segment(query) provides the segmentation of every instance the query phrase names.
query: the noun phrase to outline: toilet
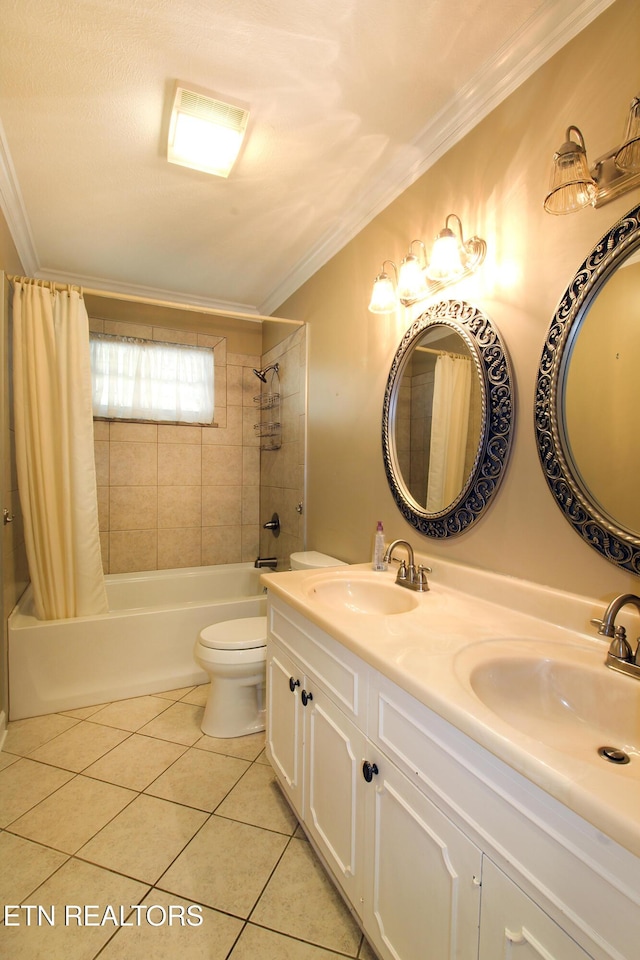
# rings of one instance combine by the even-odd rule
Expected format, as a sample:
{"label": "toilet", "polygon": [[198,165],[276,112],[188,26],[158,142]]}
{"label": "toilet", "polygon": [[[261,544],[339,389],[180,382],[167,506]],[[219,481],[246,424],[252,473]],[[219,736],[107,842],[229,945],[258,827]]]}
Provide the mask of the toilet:
{"label": "toilet", "polygon": [[[201,725],[204,734],[217,738],[235,738],[265,730],[265,696],[267,616],[261,616],[223,621],[207,626],[200,632],[194,648],[194,657],[199,666],[210,676],[210,690]],[[310,569],[343,565],[341,560],[313,551],[292,553],[290,560],[292,570]]]}

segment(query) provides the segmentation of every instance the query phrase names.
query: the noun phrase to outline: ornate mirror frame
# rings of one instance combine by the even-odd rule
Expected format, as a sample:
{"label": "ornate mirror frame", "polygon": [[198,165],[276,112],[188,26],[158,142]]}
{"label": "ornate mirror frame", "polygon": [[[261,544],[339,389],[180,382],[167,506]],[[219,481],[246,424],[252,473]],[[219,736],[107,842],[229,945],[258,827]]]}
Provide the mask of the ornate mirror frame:
{"label": "ornate mirror frame", "polygon": [[545,478],[558,505],[566,519],[583,539],[609,561],[636,574],[640,574],[640,539],[616,524],[612,518],[604,514],[581,483],[571,459],[565,433],[562,403],[564,380],[572,345],[582,322],[596,296],[618,266],[640,243],[640,206],[637,206],[617,222],[596,245],[579,268],[565,292],[551,322],[539,366],[535,402],[535,425],[539,457]]}
{"label": "ornate mirror frame", "polygon": [[[510,449],[514,423],[514,405],[510,364],[504,345],[495,327],[483,312],[468,302],[451,300],[436,302],[416,319],[404,335],[392,362],[384,397],[382,424],[382,442],[384,462],[388,482],[399,510],[410,525],[424,536],[440,539],[456,536],[470,528],[484,513],[496,492],[503,477]],[[482,402],[480,438],[473,466],[457,499],[439,513],[428,513],[410,494],[399,467],[396,450],[394,425],[400,383],[412,350],[428,328],[433,326],[447,326],[462,339],[468,349],[481,386]]]}

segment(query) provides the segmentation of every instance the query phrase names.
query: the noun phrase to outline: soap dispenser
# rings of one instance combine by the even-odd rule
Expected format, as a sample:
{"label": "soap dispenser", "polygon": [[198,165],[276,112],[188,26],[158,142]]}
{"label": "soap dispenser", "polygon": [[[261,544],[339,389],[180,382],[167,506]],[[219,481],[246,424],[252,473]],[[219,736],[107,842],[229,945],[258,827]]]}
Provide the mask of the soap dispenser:
{"label": "soap dispenser", "polygon": [[372,564],[372,569],[375,571],[385,571],[387,568],[384,558],[385,548],[383,526],[382,522],[378,520],[374,541],[374,546]]}

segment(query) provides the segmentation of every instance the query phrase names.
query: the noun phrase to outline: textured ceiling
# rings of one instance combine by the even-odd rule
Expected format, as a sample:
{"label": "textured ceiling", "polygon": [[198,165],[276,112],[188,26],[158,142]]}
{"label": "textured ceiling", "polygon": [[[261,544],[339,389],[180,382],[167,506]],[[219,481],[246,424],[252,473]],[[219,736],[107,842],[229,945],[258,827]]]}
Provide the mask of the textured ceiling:
{"label": "textured ceiling", "polygon": [[[252,312],[271,312],[452,143],[612,0],[307,0],[6,0],[2,0],[0,39],[0,199],[27,273],[67,279],[89,286]],[[167,104],[177,79],[250,103],[251,115],[246,146],[228,181],[166,162]]]}

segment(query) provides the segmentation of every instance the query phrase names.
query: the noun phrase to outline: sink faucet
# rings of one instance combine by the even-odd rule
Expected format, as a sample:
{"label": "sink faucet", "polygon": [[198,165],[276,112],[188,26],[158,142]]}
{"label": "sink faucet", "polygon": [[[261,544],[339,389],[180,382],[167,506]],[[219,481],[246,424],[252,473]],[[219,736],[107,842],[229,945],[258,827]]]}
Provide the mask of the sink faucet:
{"label": "sink faucet", "polygon": [[425,592],[429,590],[427,574],[431,572],[431,568],[420,564],[416,569],[413,549],[407,541],[400,539],[395,539],[387,548],[384,555],[384,562],[389,564],[393,558],[393,552],[397,546],[403,546],[407,553],[407,560],[399,560],[399,567],[396,579],[397,584],[416,591]]}
{"label": "sink faucet", "polygon": [[606,610],[602,620],[593,619],[592,623],[597,626],[599,634],[612,640],[610,645],[605,664],[612,669],[640,679],[640,638],[638,641],[635,654],[626,638],[626,631],[624,627],[615,625],[615,619],[622,608],[629,604],[635,605],[640,613],[640,597],[634,594],[622,594],[611,601]]}

